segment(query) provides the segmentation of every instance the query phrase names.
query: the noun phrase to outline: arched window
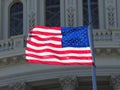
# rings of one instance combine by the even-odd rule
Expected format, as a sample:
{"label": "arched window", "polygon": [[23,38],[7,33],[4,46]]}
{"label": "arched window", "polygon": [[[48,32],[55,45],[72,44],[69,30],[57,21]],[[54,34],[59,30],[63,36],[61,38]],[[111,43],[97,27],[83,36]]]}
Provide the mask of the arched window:
{"label": "arched window", "polygon": [[13,36],[23,34],[23,4],[21,2],[17,2],[13,4],[10,8],[10,34],[8,35]]}
{"label": "arched window", "polygon": [[[94,29],[99,28],[99,19],[98,6],[98,0],[91,0],[91,10],[92,18],[92,22],[93,28],[96,28]],[[89,0],[83,0],[83,23],[84,25],[88,25],[89,24],[88,21],[88,2],[87,1]]]}
{"label": "arched window", "polygon": [[46,9],[45,12],[46,10],[45,15],[46,15],[45,20],[46,23],[44,24],[47,26],[60,26],[60,0],[46,0],[45,5]]}

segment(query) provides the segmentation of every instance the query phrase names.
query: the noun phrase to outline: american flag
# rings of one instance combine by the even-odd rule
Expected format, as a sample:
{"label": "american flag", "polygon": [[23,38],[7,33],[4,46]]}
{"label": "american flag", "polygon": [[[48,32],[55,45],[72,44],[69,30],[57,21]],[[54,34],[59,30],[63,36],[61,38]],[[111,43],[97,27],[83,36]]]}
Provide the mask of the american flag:
{"label": "american flag", "polygon": [[30,63],[44,64],[57,65],[93,65],[92,55],[91,53],[91,49],[89,44],[88,31],[88,26],[70,27],[55,27],[39,26],[35,26],[29,33],[27,38],[26,45],[25,56],[26,54],[26,60]]}

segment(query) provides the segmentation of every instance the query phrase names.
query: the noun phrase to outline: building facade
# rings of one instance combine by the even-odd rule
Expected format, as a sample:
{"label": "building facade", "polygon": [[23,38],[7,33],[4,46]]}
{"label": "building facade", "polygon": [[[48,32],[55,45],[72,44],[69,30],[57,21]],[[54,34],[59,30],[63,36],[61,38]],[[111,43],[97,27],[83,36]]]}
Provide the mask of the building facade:
{"label": "building facade", "polygon": [[97,76],[97,84],[98,90],[120,90],[120,0],[91,0],[92,22],[88,24],[87,0],[0,0],[0,90],[92,90],[91,67],[89,66],[62,66],[42,65],[27,63],[25,59],[25,43],[27,35],[29,31],[32,27],[36,25],[57,26],[66,26],[64,27],[73,26],[77,26],[88,25],[92,23],[93,28],[94,50],[95,54],[96,72]]}

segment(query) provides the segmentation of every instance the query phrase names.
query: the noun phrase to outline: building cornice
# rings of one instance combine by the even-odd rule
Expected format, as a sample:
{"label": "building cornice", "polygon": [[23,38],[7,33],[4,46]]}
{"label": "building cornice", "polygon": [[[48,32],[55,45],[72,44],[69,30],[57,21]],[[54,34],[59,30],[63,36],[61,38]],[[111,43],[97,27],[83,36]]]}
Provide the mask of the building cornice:
{"label": "building cornice", "polygon": [[[60,78],[68,75],[73,76],[78,76],[76,77],[85,76],[91,76],[91,68],[89,67],[55,67],[51,69],[50,68],[48,65],[47,67],[49,67],[49,69],[39,70],[35,70],[27,72],[27,71],[20,73],[13,74],[4,76],[0,76],[0,86],[5,86],[11,83],[18,82],[18,81],[21,82],[32,82],[38,80],[36,81],[40,80],[51,79]],[[109,76],[119,74],[119,70],[118,68],[120,68],[120,66],[112,66],[114,67],[108,66],[98,66],[97,69],[97,76]],[[118,73],[116,73],[117,71]]]}

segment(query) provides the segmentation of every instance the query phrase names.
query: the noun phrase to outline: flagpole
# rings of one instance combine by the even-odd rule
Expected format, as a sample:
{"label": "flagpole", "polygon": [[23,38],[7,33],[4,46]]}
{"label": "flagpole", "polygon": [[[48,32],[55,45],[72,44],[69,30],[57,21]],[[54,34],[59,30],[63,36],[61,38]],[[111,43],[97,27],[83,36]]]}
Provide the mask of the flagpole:
{"label": "flagpole", "polygon": [[89,27],[89,32],[90,44],[93,58],[93,61],[94,65],[92,65],[92,80],[93,86],[93,90],[97,90],[97,86],[96,75],[96,68],[95,63],[94,50],[93,37],[92,33],[93,34],[92,26],[92,22],[91,9],[91,0],[88,0],[88,13]]}

